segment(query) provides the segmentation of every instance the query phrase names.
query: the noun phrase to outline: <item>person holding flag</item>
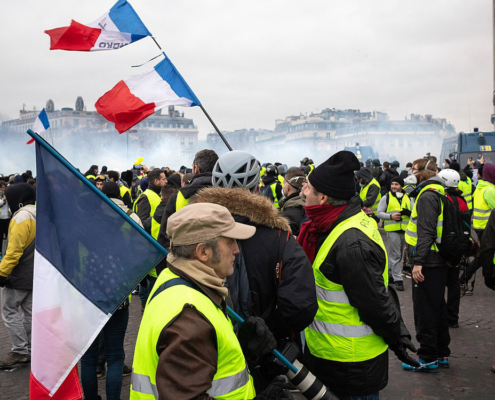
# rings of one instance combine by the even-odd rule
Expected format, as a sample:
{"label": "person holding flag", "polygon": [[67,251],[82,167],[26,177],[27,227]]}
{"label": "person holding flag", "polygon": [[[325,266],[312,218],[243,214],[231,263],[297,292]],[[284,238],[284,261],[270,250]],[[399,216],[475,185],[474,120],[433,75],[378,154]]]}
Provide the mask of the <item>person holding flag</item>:
{"label": "person holding flag", "polygon": [[248,370],[243,352],[261,355],[267,354],[276,347],[276,341],[261,318],[251,317],[241,326],[237,338],[226,312],[226,298],[229,290],[223,285],[226,277],[233,274],[235,255],[239,253],[237,239],[243,240],[252,237],[256,231],[255,227],[235,222],[227,208],[216,204],[200,203],[189,205],[177,211],[168,220],[167,233],[171,240],[171,252],[167,258],[168,268],[160,274],[148,300],[139,331],[135,350],[131,383],[131,400],[157,398],[161,400],[200,399],[280,399],[285,391],[281,382],[274,382],[264,391],[256,397],[252,378]]}

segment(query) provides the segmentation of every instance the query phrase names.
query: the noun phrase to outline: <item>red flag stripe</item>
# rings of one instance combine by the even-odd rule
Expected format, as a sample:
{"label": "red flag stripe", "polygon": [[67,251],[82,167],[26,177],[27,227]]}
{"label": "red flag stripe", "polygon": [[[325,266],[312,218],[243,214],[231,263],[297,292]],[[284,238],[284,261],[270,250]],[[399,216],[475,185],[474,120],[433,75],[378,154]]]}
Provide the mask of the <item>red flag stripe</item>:
{"label": "red flag stripe", "polygon": [[117,130],[121,133],[126,131],[155,112],[155,103],[146,103],[130,92],[129,88],[124,81],[120,81],[109,91],[99,98],[95,105],[97,111],[109,121],[114,123]]}
{"label": "red flag stripe", "polygon": [[83,398],[83,393],[79,381],[77,366],[75,366],[60,387],[51,398],[50,395],[50,391],[43,386],[35,377],[31,372],[30,378],[30,400],[79,400]]}
{"label": "red flag stripe", "polygon": [[47,30],[44,32],[50,36],[50,50],[84,51],[89,51],[93,48],[101,33],[101,29],[89,27],[72,20],[69,27],[56,28],[51,30]]}

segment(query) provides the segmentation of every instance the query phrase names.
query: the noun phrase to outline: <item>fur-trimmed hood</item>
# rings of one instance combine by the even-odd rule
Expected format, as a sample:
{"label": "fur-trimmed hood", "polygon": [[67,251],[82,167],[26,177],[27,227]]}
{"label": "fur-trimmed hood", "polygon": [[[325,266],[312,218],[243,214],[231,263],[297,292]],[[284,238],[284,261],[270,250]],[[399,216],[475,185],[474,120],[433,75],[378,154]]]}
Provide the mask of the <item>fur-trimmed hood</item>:
{"label": "fur-trimmed hood", "polygon": [[190,204],[199,203],[212,203],[221,205],[227,208],[233,214],[247,218],[254,224],[266,226],[273,229],[281,229],[285,231],[290,231],[290,227],[288,222],[273,205],[269,199],[261,195],[253,193],[243,188],[231,188],[210,187],[201,190],[191,199]]}

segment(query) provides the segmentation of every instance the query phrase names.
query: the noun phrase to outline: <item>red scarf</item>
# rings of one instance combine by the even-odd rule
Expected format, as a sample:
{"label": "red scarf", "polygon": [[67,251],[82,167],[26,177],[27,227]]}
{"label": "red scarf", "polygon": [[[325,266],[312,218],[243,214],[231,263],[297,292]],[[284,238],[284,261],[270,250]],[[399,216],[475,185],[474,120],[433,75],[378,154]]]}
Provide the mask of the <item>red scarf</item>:
{"label": "red scarf", "polygon": [[311,263],[313,263],[317,253],[316,248],[321,235],[330,230],[333,224],[341,213],[346,209],[348,205],[339,206],[325,205],[316,205],[312,206],[305,206],[306,215],[311,220],[301,225],[300,232],[297,238],[298,243],[301,245]]}

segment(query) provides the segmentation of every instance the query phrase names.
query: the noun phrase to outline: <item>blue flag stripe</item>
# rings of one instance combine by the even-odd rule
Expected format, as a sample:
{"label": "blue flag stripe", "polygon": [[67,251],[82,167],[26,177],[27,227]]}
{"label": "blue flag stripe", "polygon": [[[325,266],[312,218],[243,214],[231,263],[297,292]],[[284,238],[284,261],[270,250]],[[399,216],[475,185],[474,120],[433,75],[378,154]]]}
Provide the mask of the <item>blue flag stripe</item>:
{"label": "blue flag stripe", "polygon": [[43,107],[43,109],[40,113],[38,117],[43,125],[43,126],[45,129],[45,130],[49,128],[50,127],[48,119],[46,112],[46,111]]}
{"label": "blue flag stripe", "polygon": [[201,105],[199,100],[186,82],[172,63],[168,58],[166,58],[163,60],[154,67],[156,71],[171,87],[174,92],[180,97],[189,98],[192,102],[191,107]]}
{"label": "blue flag stripe", "polygon": [[66,279],[74,287],[98,308],[108,314],[112,314],[120,305],[141,279],[168,254],[159,244],[117,206],[95,187],[39,136],[30,130],[28,132],[36,141],[38,190],[37,195],[38,214],[36,248]]}
{"label": "blue flag stripe", "polygon": [[109,15],[111,19],[118,28],[120,32],[124,32],[145,36],[152,36],[152,35],[133,8],[130,3],[125,0],[119,0],[110,10]]}

